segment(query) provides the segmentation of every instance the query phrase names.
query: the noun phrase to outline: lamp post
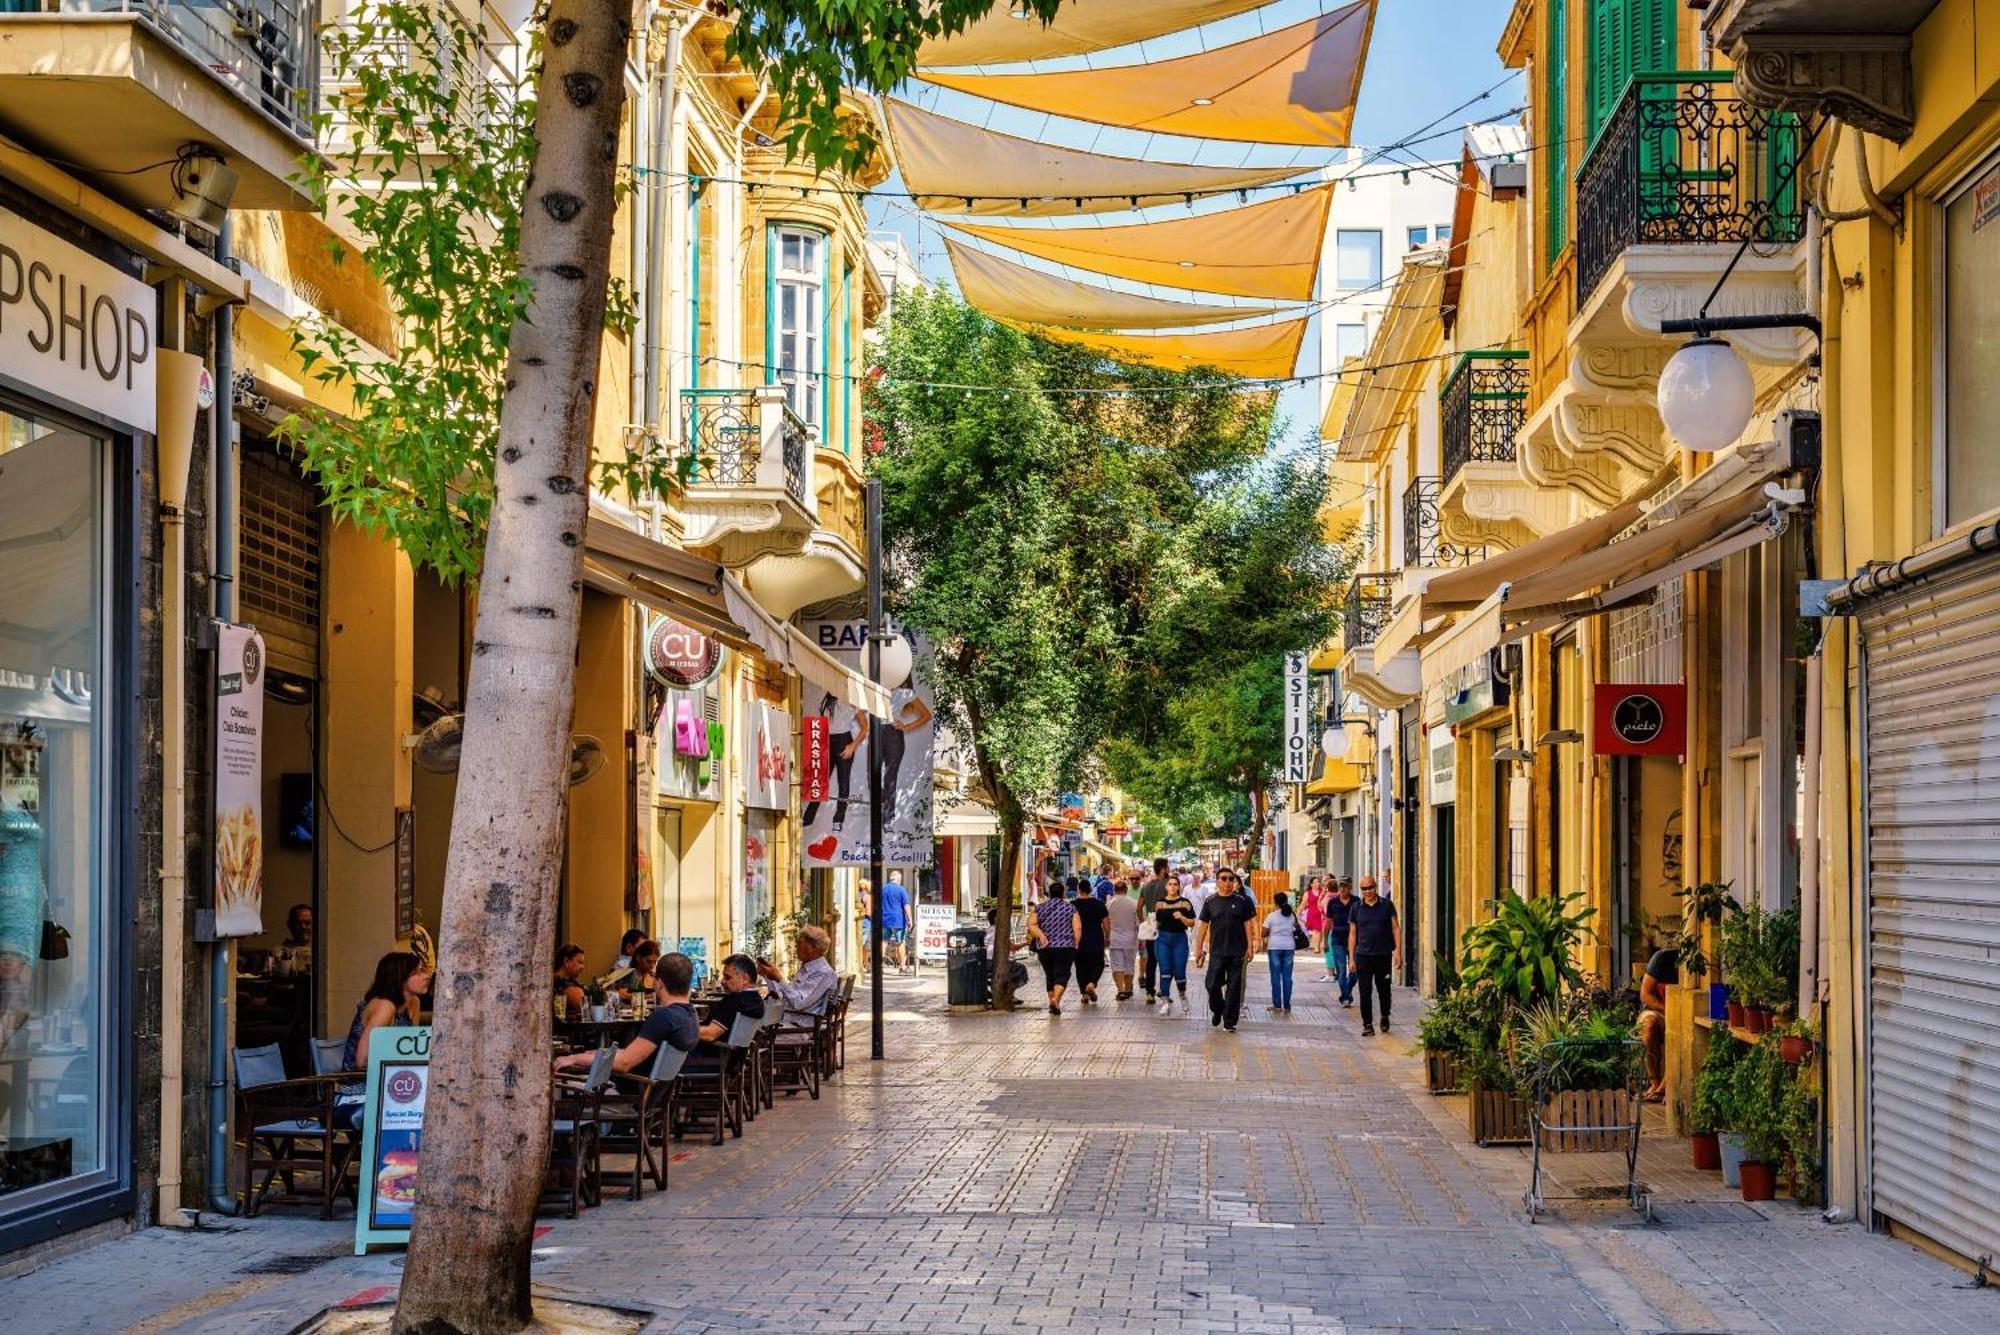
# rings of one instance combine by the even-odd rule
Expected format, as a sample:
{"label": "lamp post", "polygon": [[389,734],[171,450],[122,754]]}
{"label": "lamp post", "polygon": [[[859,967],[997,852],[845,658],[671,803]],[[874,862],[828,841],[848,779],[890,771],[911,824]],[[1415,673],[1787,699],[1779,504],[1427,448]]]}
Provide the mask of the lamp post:
{"label": "lamp post", "polygon": [[[892,726],[892,720],[882,719],[871,726],[868,747],[868,777],[870,840],[870,874],[873,899],[870,906],[871,1030],[871,1061],[884,1059],[883,914],[884,889],[881,750],[874,733],[881,727]],[[881,501],[879,480],[870,479],[865,486],[865,516],[868,551],[867,590],[867,658],[870,682],[882,684],[882,649],[883,605],[881,539]]]}

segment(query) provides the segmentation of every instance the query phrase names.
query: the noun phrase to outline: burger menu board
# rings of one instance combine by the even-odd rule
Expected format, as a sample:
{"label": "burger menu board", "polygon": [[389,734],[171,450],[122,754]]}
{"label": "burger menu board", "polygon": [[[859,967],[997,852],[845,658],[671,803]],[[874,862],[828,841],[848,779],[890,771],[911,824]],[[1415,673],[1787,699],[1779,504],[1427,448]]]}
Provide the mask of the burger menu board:
{"label": "burger menu board", "polygon": [[364,1254],[372,1244],[407,1244],[418,1182],[423,1117],[428,1091],[428,1058],[432,1031],[427,1027],[391,1027],[372,1031],[368,1057],[360,1199],[356,1219],[356,1254]]}

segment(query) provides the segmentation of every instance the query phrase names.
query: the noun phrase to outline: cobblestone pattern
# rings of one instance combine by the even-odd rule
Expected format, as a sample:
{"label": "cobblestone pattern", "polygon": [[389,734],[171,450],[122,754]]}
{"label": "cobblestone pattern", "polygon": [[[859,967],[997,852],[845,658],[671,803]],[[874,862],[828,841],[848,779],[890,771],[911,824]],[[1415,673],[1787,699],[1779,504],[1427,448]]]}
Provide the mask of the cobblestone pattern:
{"label": "cobblestone pattern", "polygon": [[[947,1015],[934,981],[891,980],[890,1060],[872,1065],[858,1031],[847,1071],[818,1102],[790,1098],[723,1147],[691,1142],[676,1151],[672,1190],[551,1224],[538,1244],[538,1279],[552,1291],[653,1309],[652,1331],[1310,1331],[1969,1332],[2000,1331],[2000,1295],[1966,1289],[1964,1276],[1901,1244],[1779,1205],[1749,1208],[1679,1163],[1680,1141],[1649,1141],[1641,1158],[1663,1222],[1647,1225],[1618,1204],[1572,1204],[1534,1228],[1519,1221],[1524,1154],[1468,1145],[1460,1100],[1427,1097],[1403,1032],[1370,1040],[1305,977],[1291,1017],[1254,1009],[1234,1037],[1211,1030],[1203,1013],[1165,1018],[1135,1002],[1047,1015]],[[350,1256],[351,1224],[278,1214],[204,1234],[149,1230],[0,1283],[0,1312],[37,1314],[37,1329],[85,1332],[282,1332],[322,1305],[392,1294],[400,1258]],[[1561,1190],[1587,1185],[1601,1155],[1563,1159]]]}

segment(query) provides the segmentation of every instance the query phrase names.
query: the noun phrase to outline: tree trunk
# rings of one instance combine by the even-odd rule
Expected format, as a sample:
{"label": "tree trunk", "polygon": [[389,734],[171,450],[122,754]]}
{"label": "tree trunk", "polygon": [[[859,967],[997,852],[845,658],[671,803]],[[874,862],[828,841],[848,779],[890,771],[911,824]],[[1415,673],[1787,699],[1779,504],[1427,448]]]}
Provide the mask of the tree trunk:
{"label": "tree trunk", "polygon": [[1000,889],[996,897],[995,942],[991,991],[991,1007],[998,1010],[1008,1010],[1014,1002],[1011,968],[1011,935],[1013,902],[1020,875],[1021,844],[1024,820],[1020,804],[1009,797],[1003,799],[996,794],[996,801],[1001,807]]}
{"label": "tree trunk", "polygon": [[534,1212],[546,1171],[549,1141],[551,1010],[544,974],[554,949],[556,890],[564,843],[582,549],[599,359],[608,282],[616,162],[633,0],[553,0],[546,19],[536,127],[538,148],[521,215],[520,262],[532,286],[527,309],[512,331],[491,510],[465,706],[464,741],[446,871],[423,1157],[411,1242],[392,1330],[401,1335],[484,1335],[519,1331],[531,1320],[530,1255]]}

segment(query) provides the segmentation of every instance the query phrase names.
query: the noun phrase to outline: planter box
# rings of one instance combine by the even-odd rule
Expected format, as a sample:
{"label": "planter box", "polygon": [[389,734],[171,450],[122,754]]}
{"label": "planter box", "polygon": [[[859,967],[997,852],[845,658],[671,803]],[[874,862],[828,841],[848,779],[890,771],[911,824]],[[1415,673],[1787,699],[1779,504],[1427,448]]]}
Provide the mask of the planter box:
{"label": "planter box", "polygon": [[1592,1152],[1624,1149],[1629,1141],[1629,1133],[1622,1130],[1565,1130],[1569,1127],[1617,1128],[1628,1124],[1633,1118],[1631,1096],[1623,1088],[1614,1090],[1566,1091],[1555,1095],[1541,1106],[1540,1115],[1543,1127],[1543,1148],[1552,1152]]}
{"label": "planter box", "polygon": [[1471,1136],[1481,1147],[1498,1144],[1523,1144],[1530,1143],[1532,1104],[1525,1096],[1487,1088],[1475,1081],[1468,1088],[1468,1125]]}
{"label": "planter box", "polygon": [[1434,1095],[1454,1094],[1460,1092],[1463,1084],[1463,1067],[1458,1055],[1451,1053],[1442,1053],[1425,1050],[1425,1058],[1428,1092]]}

